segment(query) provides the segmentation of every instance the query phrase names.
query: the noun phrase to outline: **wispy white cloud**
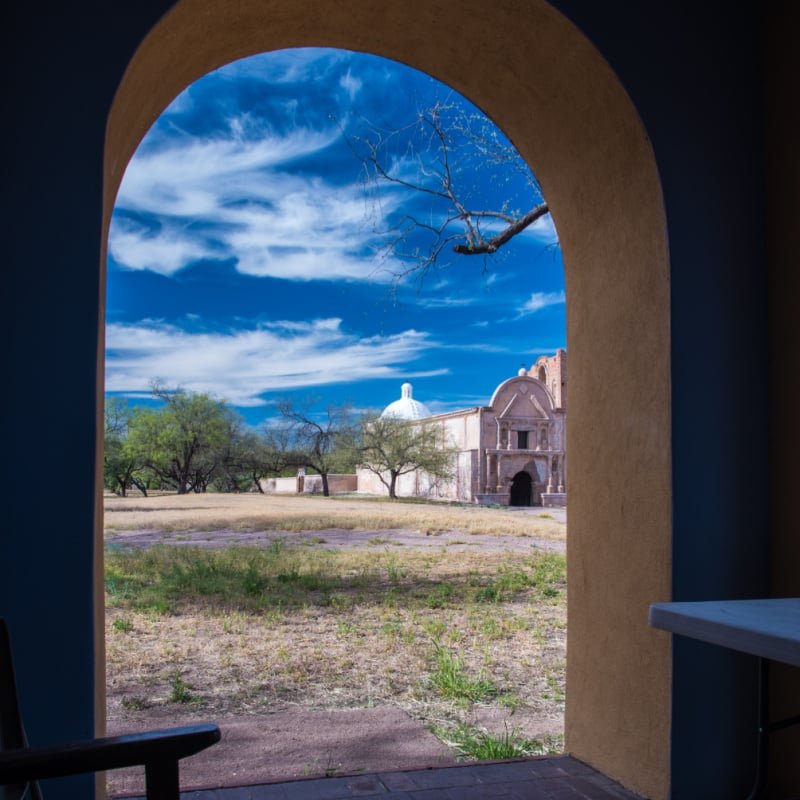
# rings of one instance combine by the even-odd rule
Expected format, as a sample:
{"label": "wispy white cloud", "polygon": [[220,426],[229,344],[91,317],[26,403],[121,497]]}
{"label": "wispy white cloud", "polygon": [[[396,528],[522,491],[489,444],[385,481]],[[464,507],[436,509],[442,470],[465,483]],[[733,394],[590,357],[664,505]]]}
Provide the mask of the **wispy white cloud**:
{"label": "wispy white cloud", "polygon": [[150,321],[133,324],[110,324],[107,328],[106,391],[130,395],[146,392],[154,378],[194,391],[209,392],[239,406],[265,405],[263,393],[381,378],[409,379],[413,377],[446,374],[446,370],[416,370],[407,368],[435,343],[427,333],[411,329],[392,335],[358,338],[342,330],[341,320],[333,318],[301,322],[272,322],[250,329],[231,332],[188,332],[176,326]]}
{"label": "wispy white cloud", "polygon": [[113,258],[131,269],[152,271],[164,275],[170,275],[178,271],[190,263],[203,259],[224,258],[224,251],[215,248],[201,236],[193,235],[182,226],[163,226],[158,231],[149,231],[143,226],[124,218],[115,218],[112,225],[113,234],[109,238],[109,249]]}
{"label": "wispy white cloud", "polygon": [[473,305],[478,302],[480,298],[476,297],[464,298],[466,297],[446,297],[421,296],[416,298],[416,306],[429,309],[467,307]]}
{"label": "wispy white cloud", "polygon": [[465,343],[447,345],[441,346],[445,349],[450,349],[488,353],[503,353],[514,352],[514,350],[506,346],[479,342]]}
{"label": "wispy white cloud", "polygon": [[178,114],[187,112],[193,107],[194,103],[190,88],[186,88],[181,93],[176,96],[163,113],[166,114]]}
{"label": "wispy white cloud", "polygon": [[538,240],[540,243],[557,245],[559,243],[558,234],[556,230],[552,215],[548,213],[541,217],[534,223],[524,230],[520,235],[524,237],[532,237]]}
{"label": "wispy white cloud", "polygon": [[563,304],[566,300],[564,291],[556,292],[534,292],[530,297],[518,310],[519,317],[535,313],[549,306]]}
{"label": "wispy white cloud", "polygon": [[220,68],[217,72],[222,78],[239,79],[245,78],[263,81],[268,84],[279,84],[300,83],[321,78],[326,75],[338,65],[349,60],[350,55],[347,51],[322,48],[298,48],[270,52],[244,58]]}
{"label": "wispy white cloud", "polygon": [[[359,182],[339,186],[318,176],[300,176],[284,170],[288,162],[324,151],[340,134],[335,128],[320,132],[299,128],[285,135],[257,132],[259,138],[251,141],[248,120],[231,121],[228,138],[185,143],[179,138],[164,149],[137,154],[127,169],[117,201],[117,208],[127,213],[114,216],[109,239],[110,253],[119,264],[132,269],[148,269],[168,276],[201,259],[231,259],[242,274],[305,281],[317,278],[356,280],[389,281],[400,266],[374,259],[375,237],[366,224],[363,191]],[[130,222],[131,215],[156,220],[158,224],[147,226]],[[390,211],[395,200],[388,192],[382,202]]]}
{"label": "wispy white cloud", "polygon": [[339,79],[339,84],[347,93],[351,101],[352,101],[361,89],[363,85],[362,80],[352,74],[351,70],[349,68],[346,73]]}
{"label": "wispy white cloud", "polygon": [[[228,202],[269,201],[279,192],[272,186],[277,168],[295,159],[316,153],[329,146],[340,134],[332,127],[324,132],[299,128],[284,136],[268,131],[248,131],[249,139],[243,140],[244,130],[252,124],[244,116],[230,119],[228,137],[206,139],[175,137],[168,146],[153,152],[141,151],[136,154],[127,167],[116,202],[117,207],[165,215],[198,217],[217,212]],[[278,172],[283,181],[290,177]]]}

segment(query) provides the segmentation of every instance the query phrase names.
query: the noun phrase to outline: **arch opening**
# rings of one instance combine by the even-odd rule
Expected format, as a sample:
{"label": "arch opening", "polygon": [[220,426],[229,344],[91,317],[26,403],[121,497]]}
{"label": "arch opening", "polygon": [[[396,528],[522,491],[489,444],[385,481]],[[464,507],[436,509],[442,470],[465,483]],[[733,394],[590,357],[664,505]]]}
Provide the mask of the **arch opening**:
{"label": "arch opening", "polygon": [[[527,4],[522,25],[516,3],[497,7],[487,37],[484,8],[475,0],[452,6],[460,21],[459,48],[444,47],[428,33],[437,26],[438,8],[420,8],[411,18],[402,2],[386,2],[379,12],[366,0],[358,0],[345,10],[299,7],[287,1],[270,5],[246,0],[233,9],[179,1],[148,36],[130,64],[114,102],[108,124],[105,181],[105,231],[123,170],[141,137],[167,103],[197,77],[222,64],[253,53],[302,44],[321,44],[371,52],[411,64],[454,87],[478,105],[505,130],[541,181],[558,222],[566,270],[571,367],[569,452],[572,487],[569,554],[570,596],[567,677],[567,749],[643,794],[666,798],[669,784],[669,646],[630,611],[669,597],[670,557],[669,276],[665,220],[656,165],[646,135],[622,86],[595,49],[567,19],[541,0]],[[626,442],[626,457],[613,472],[597,470],[595,453],[613,451],[620,441]],[[642,332],[633,347],[628,336],[631,329]],[[619,502],[619,487],[625,487],[625,504]],[[594,580],[587,580],[586,565],[590,563]],[[602,646],[613,638],[616,648]]]}
{"label": "arch opening", "polygon": [[[398,72],[398,81],[395,87],[395,107],[403,102],[398,98],[404,91],[410,94],[400,79],[410,71],[382,60],[377,68],[374,62],[378,60],[364,54],[345,53],[344,51],[281,51],[280,53],[261,54],[255,58],[235,63],[192,85],[181,97],[191,96],[190,115],[186,118],[185,99],[174,102],[149,132],[130,164],[115,209],[109,244],[111,258],[108,261],[109,306],[115,311],[109,316],[109,350],[106,364],[107,389],[136,398],[137,393],[145,394],[149,380],[145,365],[148,363],[147,349],[142,343],[148,335],[158,337],[158,361],[165,387],[179,382],[173,381],[171,369],[179,370],[184,379],[180,383],[189,396],[206,391],[204,382],[221,387],[217,391],[237,393],[237,379],[244,373],[254,377],[259,369],[266,375],[273,368],[283,366],[279,355],[264,347],[257,353],[258,331],[244,329],[248,335],[251,352],[238,354],[244,365],[219,357],[219,336],[214,335],[216,321],[213,308],[204,309],[202,333],[197,338],[204,350],[204,360],[197,364],[195,373],[187,371],[185,362],[180,355],[186,351],[184,344],[194,336],[190,328],[181,333],[181,348],[174,348],[172,363],[165,357],[173,349],[173,340],[164,334],[161,323],[147,325],[130,321],[143,317],[145,321],[156,316],[149,305],[153,301],[145,292],[133,292],[134,302],[129,305],[124,293],[125,288],[149,282],[148,272],[158,272],[160,285],[172,276],[172,263],[148,265],[132,275],[129,268],[142,265],[135,263],[140,254],[140,238],[129,227],[131,219],[147,228],[146,241],[152,251],[156,250],[161,238],[149,231],[157,227],[168,232],[176,219],[180,219],[191,229],[192,241],[203,242],[203,229],[208,224],[208,217],[219,207],[223,209],[227,223],[234,223],[238,209],[241,209],[242,227],[255,213],[248,200],[261,198],[257,193],[266,191],[259,185],[254,191],[253,182],[273,179],[277,185],[294,178],[273,165],[269,170],[263,169],[258,162],[252,164],[244,177],[243,197],[236,195],[237,182],[242,179],[237,171],[228,171],[224,151],[210,164],[219,148],[218,142],[235,150],[243,140],[244,146],[255,150],[261,145],[260,137],[251,145],[246,132],[237,128],[231,140],[224,139],[214,126],[214,103],[207,97],[215,94],[218,81],[224,81],[226,115],[241,111],[236,102],[239,89],[234,74],[245,73],[253,80],[253,75],[260,69],[270,76],[273,68],[272,59],[279,64],[296,58],[295,68],[302,64],[308,72],[314,72],[319,61],[330,71],[330,61],[341,64],[342,78],[348,77],[348,87],[358,87],[359,93],[370,94],[367,77],[379,67],[381,74]],[[328,303],[333,290],[345,282],[336,274],[337,264],[323,265],[322,270],[328,269],[321,290],[315,286],[314,277],[297,270],[297,277],[292,273],[291,261],[288,267],[278,265],[278,275],[269,272],[275,265],[258,261],[258,254],[247,250],[238,253],[237,274],[231,269],[230,279],[237,284],[245,283],[248,296],[260,292],[259,280],[268,285],[259,308],[260,319],[268,319],[272,327],[280,325],[279,320],[290,319],[304,330],[308,323],[305,315],[315,318],[334,313],[344,324],[351,323],[350,314],[357,315],[362,325],[367,326],[369,304],[378,304],[378,299],[369,294],[373,285],[383,298],[380,311],[380,327],[392,327],[392,308],[401,299],[403,324],[410,324],[413,318],[414,330],[421,333],[428,331],[428,324],[440,325],[433,332],[445,359],[441,364],[419,364],[415,361],[415,368],[427,367],[427,371],[446,373],[443,379],[452,399],[458,392],[469,394],[469,400],[463,401],[463,408],[453,408],[436,416],[437,422],[447,428],[445,435],[456,450],[452,474],[448,476],[432,476],[424,469],[400,475],[396,484],[393,478],[389,491],[394,493],[396,485],[400,497],[416,496],[423,500],[442,499],[451,501],[476,502],[478,493],[483,497],[490,491],[494,495],[500,487],[503,489],[503,505],[508,503],[508,486],[498,487],[495,474],[491,491],[484,483],[487,481],[479,470],[489,464],[488,451],[497,449],[495,424],[480,423],[488,415],[489,409],[471,407],[472,392],[484,391],[484,405],[488,402],[492,384],[508,381],[507,360],[497,354],[498,336],[515,336],[523,353],[529,348],[538,328],[546,326],[557,336],[557,346],[552,349],[563,353],[564,331],[563,306],[558,301],[559,296],[563,299],[563,271],[556,251],[557,239],[554,237],[552,243],[533,246],[525,242],[516,247],[505,247],[503,262],[497,268],[497,275],[516,286],[527,285],[527,293],[549,294],[554,300],[548,316],[552,321],[537,324],[537,319],[509,320],[500,328],[479,329],[480,344],[490,355],[484,356],[481,349],[471,354],[469,359],[471,372],[466,380],[452,363],[452,351],[447,348],[447,338],[453,328],[454,336],[460,337],[453,341],[454,349],[461,343],[462,330],[467,327],[447,322],[448,309],[446,301],[463,299],[456,292],[467,292],[466,299],[478,306],[487,303],[477,290],[472,296],[469,291],[477,279],[482,290],[485,273],[493,264],[475,265],[475,259],[458,258],[452,269],[458,270],[458,286],[448,287],[446,295],[436,287],[426,293],[423,286],[413,286],[413,292],[424,312],[425,319],[417,321],[417,310],[403,296],[409,290],[400,283],[392,286],[392,293],[388,297],[381,281],[361,280],[361,275],[348,274],[347,288],[357,285],[356,299],[344,304],[338,299],[339,306],[325,312],[316,312],[324,304]],[[535,383],[527,378],[527,372],[523,368],[520,382],[521,389],[512,401],[515,411],[513,425],[522,425],[523,429],[512,427],[507,431],[509,449],[515,451],[504,456],[506,463],[501,471],[506,476],[510,464],[521,468],[527,459],[516,450],[540,450],[544,475],[553,456],[549,449],[564,453],[563,426],[559,424],[559,434],[548,439],[547,431],[539,432],[541,418],[553,415],[555,409],[541,387],[535,387],[536,398],[531,386]],[[513,640],[496,647],[498,656],[510,665],[505,671],[510,682],[523,688],[518,691],[520,709],[526,713],[518,714],[519,736],[534,737],[544,724],[552,737],[552,750],[560,749],[561,731],[563,730],[563,691],[554,692],[551,698],[536,698],[533,682],[528,686],[515,658],[516,644]],[[369,359],[369,350],[381,338],[380,331],[361,330],[358,352],[354,352],[341,340],[339,347],[333,335],[332,344],[325,347],[325,356],[336,359],[339,368],[338,384],[354,386],[359,403],[365,404],[367,390],[373,388],[358,381],[351,373],[361,374],[364,367],[360,363],[354,363],[359,356]],[[195,659],[186,659],[184,680],[194,685],[198,702],[208,697],[208,680],[202,672],[215,676],[218,722],[228,721],[233,713],[224,686],[227,677],[209,670],[198,670]],[[327,193],[330,191],[326,170],[318,170],[306,188],[300,181],[293,181],[292,210],[302,211],[308,204],[325,207]],[[192,163],[193,152],[203,149],[204,168],[216,174],[226,193],[216,196],[213,188],[201,182],[189,171],[186,176],[167,169],[168,184],[161,182],[160,170],[157,171],[153,165]],[[214,301],[222,298],[221,305],[230,304],[224,281],[229,276],[220,269],[211,269],[204,262],[174,269],[177,274],[191,269],[193,286],[191,301],[197,304],[205,270],[211,274]],[[119,705],[127,701],[120,698],[121,677],[127,671],[125,662],[117,656],[109,661],[109,723],[113,733],[118,733],[120,720],[126,718]],[[553,641],[553,666],[550,679],[558,682],[559,687],[563,687],[564,662],[563,637],[557,631],[563,630],[566,601],[560,602],[544,637]],[[257,483],[259,492],[267,484],[267,493],[287,491],[287,483],[297,488],[289,489],[301,493],[328,491],[317,475],[271,477]],[[385,494],[384,486],[389,478],[384,471],[379,482],[370,470],[358,470],[356,475],[337,475],[334,477],[349,490],[359,494]],[[331,708],[337,707],[335,697],[346,698],[348,708],[359,708],[359,699],[349,690],[354,682],[348,670],[341,669],[337,675],[331,661],[330,676],[327,676]],[[391,408],[391,416],[398,415],[416,420],[422,417],[430,417],[432,413],[413,398],[411,383],[404,383],[401,389],[402,397],[383,412],[383,418]],[[414,705],[408,703],[398,685],[405,682],[397,679],[391,695],[387,695],[380,681],[375,685],[371,702],[399,708],[416,720]],[[524,472],[516,480],[510,496],[513,505],[542,504],[538,499],[545,484],[537,485],[535,504],[532,478]],[[182,476],[180,485],[172,485],[172,476],[151,469],[150,476],[156,482],[151,488],[160,490],[171,488],[179,493],[203,491],[217,478],[207,472],[202,485],[187,488]],[[295,637],[283,634],[278,625],[271,635],[275,638],[274,645],[284,653],[288,665],[302,660],[303,644]],[[306,134],[305,108],[315,96],[305,85],[293,87],[292,117],[298,119],[298,128]],[[206,621],[191,608],[184,608],[184,616],[194,613],[197,619],[197,643],[207,656],[216,653],[216,636],[209,636]],[[274,242],[269,241],[269,234],[260,232],[259,248],[268,249],[273,244],[276,250],[284,246],[296,260],[301,246],[284,232],[282,240],[279,233]],[[271,714],[285,712],[279,692],[272,688],[281,684],[278,670],[262,686],[264,694],[275,697],[264,710]],[[130,622],[134,627],[140,626],[135,612],[125,611],[133,619],[121,619],[119,609],[110,609],[107,629],[108,641],[113,644],[116,623]],[[413,649],[417,659],[428,645],[417,642],[398,641],[394,657],[401,663]],[[180,217],[189,192],[202,193],[206,198],[205,209]],[[242,108],[250,123],[256,130],[257,137],[272,119],[268,116],[262,128],[258,123],[266,101],[261,101],[261,108]],[[465,658],[471,658],[476,647],[488,646],[489,640],[483,641],[483,631],[474,631],[471,644],[457,646]],[[302,371],[305,365],[298,354],[292,364],[292,380],[307,380],[313,385],[319,376]],[[147,670],[153,683],[159,680],[145,654],[136,652],[136,644],[132,643],[129,656],[140,663],[143,674]],[[300,709],[319,704],[311,690],[298,690],[292,701]],[[375,641],[380,642],[380,635],[364,633],[359,650],[361,658],[367,659]],[[107,511],[114,511],[115,523],[123,519],[127,504],[106,499]],[[336,187],[336,203],[341,207],[346,204],[350,187],[347,183]],[[475,126],[477,131],[504,146],[501,131],[484,129],[484,125]],[[334,651],[338,642],[329,642],[323,629],[315,637],[325,651]],[[288,325],[282,338],[286,348],[297,353],[294,342],[296,338]],[[235,468],[224,471],[225,489],[212,483],[210,488],[228,492]],[[563,575],[563,540],[560,543],[562,549],[552,557],[556,571]],[[448,86],[436,89],[436,95],[449,93],[449,105],[462,102]],[[139,379],[140,385],[122,383],[117,377],[117,360],[125,365],[123,376],[128,381]],[[429,377],[422,385],[427,389],[426,399],[435,401],[438,399],[431,385],[435,376]],[[515,158],[506,170],[512,176],[524,172],[524,166]],[[451,557],[453,563],[453,581],[461,569],[459,553],[455,549]],[[344,628],[354,624],[348,620],[345,608],[340,611],[337,626]],[[324,233],[318,233],[313,241],[317,252],[324,252]],[[324,384],[314,390],[328,402],[332,388]],[[235,658],[244,675],[249,660],[244,652]],[[224,346],[228,350],[235,328],[226,325]],[[252,270],[254,263],[267,273],[263,276],[247,277],[247,270]],[[517,610],[505,608],[506,598],[497,598],[500,605],[496,612],[515,614]],[[347,111],[354,116],[359,107],[347,93]],[[269,228],[271,220],[263,209],[258,221],[262,228]],[[458,156],[458,170],[467,173],[463,146]],[[120,556],[108,556],[111,570],[125,567],[120,564]],[[165,144],[172,129],[180,130],[175,136],[177,146]],[[510,293],[512,311],[520,300],[517,289]],[[265,406],[255,407],[249,420],[258,419],[260,425],[264,414],[255,417]],[[326,151],[332,151],[331,159],[343,155],[335,150],[335,145],[325,142]],[[275,91],[280,100],[280,108],[284,108],[288,91]],[[551,590],[563,598],[563,578]],[[496,565],[489,559],[483,564],[487,577]],[[288,778],[295,774],[287,763],[285,773],[271,778]],[[202,135],[197,135],[194,128],[195,120],[202,120]],[[270,79],[264,81],[265,92],[276,90]],[[139,722],[143,728],[149,725],[147,714],[141,714]],[[403,674],[414,675],[414,666],[396,670]],[[246,311],[237,309],[238,317],[246,327]],[[473,119],[478,116],[475,107],[468,107],[466,114]],[[546,281],[553,280],[553,272],[559,273],[555,287],[547,286]],[[138,343],[136,353],[130,352],[127,339]],[[151,525],[158,526],[161,523],[157,513],[151,515]],[[251,399],[259,399],[254,389],[254,380],[249,385]],[[427,302],[440,302],[441,307],[429,311]],[[271,421],[280,422],[280,415],[275,415],[273,406],[266,406],[273,414]],[[551,475],[549,491],[554,492],[558,483]],[[162,309],[165,308],[167,288],[159,299]],[[248,99],[255,93],[248,82],[245,93]],[[227,243],[222,235],[217,232],[219,248]],[[231,297],[250,308],[249,302],[232,294]],[[150,503],[151,499],[134,501],[136,507]],[[224,366],[224,383],[215,364]],[[492,295],[498,304],[500,291],[493,288]],[[541,201],[535,194],[528,200],[531,205]],[[427,75],[414,77],[413,88]],[[501,728],[491,728],[492,735],[502,735]],[[418,89],[414,93],[417,102],[424,102]],[[369,255],[370,272],[374,270],[374,257]],[[391,763],[381,762],[372,765],[382,769]],[[268,293],[272,292],[279,297],[279,303],[274,302]],[[181,504],[174,501],[172,511],[178,512]],[[155,212],[148,204],[148,198],[154,198]],[[530,645],[531,651],[539,652],[540,644]],[[364,478],[372,478],[371,485],[363,486]],[[497,411],[508,405],[508,398],[504,399]],[[272,153],[264,154],[283,166]],[[124,314],[125,326],[115,321]],[[480,380],[490,382],[488,386],[477,381],[474,376],[477,374]],[[521,483],[522,475],[528,476],[527,486]],[[497,714],[505,713],[498,700]],[[280,209],[280,199],[273,197],[275,206]],[[172,323],[175,329],[184,327],[178,321]],[[465,316],[457,303],[455,313]],[[335,87],[337,72],[329,80]],[[532,176],[524,182],[536,186]],[[503,207],[511,201],[507,197],[502,198]],[[531,361],[536,355],[533,352],[525,354]],[[159,398],[170,408],[168,397]],[[510,192],[510,179],[505,184],[505,191]],[[286,286],[275,288],[280,278]],[[557,527],[556,523],[542,522],[542,525]],[[355,487],[344,479],[355,478]],[[475,181],[476,194],[483,187]],[[209,597],[209,603],[217,603],[217,597]],[[165,196],[175,197],[173,206]],[[278,395],[274,391],[268,395],[270,400]],[[398,606],[402,611],[404,603],[398,598]],[[321,359],[316,359],[315,367],[319,369]],[[291,537],[287,540],[287,547],[292,548]],[[476,461],[473,450],[480,450]],[[118,475],[111,476],[118,486]],[[336,227],[336,220],[332,219],[329,225]],[[331,328],[333,334],[338,332],[338,326]],[[301,317],[288,316],[297,311]],[[349,469],[338,469],[337,472],[350,472]],[[560,520],[564,512],[556,512]],[[238,412],[237,403],[230,403]],[[508,568],[511,568],[512,559],[508,559]],[[376,569],[383,566],[376,560]],[[209,530],[210,541],[215,535]],[[493,699],[487,699],[487,704],[493,704]],[[527,564],[523,569],[535,568]],[[431,624],[442,624],[432,619]],[[311,173],[313,166],[305,167]],[[132,426],[138,418],[132,417]],[[130,694],[131,686],[124,688]],[[495,182],[486,180],[491,187]],[[450,713],[459,714],[458,708]],[[162,212],[165,205],[169,213]],[[225,609],[224,599],[220,611]],[[147,298],[143,305],[140,298]],[[479,428],[477,438],[474,429]],[[247,678],[242,678],[243,687]]]}
{"label": "arch opening", "polygon": [[517,507],[527,507],[533,505],[533,480],[530,474],[526,471],[520,471],[513,476],[510,491],[510,496],[509,505]]}

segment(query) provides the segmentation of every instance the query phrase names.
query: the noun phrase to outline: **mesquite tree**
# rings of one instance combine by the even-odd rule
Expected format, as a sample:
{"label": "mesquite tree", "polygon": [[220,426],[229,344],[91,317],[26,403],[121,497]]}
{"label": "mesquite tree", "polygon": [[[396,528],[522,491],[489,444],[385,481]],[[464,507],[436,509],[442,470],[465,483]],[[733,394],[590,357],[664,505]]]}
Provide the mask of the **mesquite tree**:
{"label": "mesquite tree", "polygon": [[360,451],[363,467],[375,473],[388,490],[390,498],[396,499],[397,481],[400,476],[419,470],[434,478],[448,479],[452,477],[455,451],[448,441],[444,428],[435,422],[411,421],[389,416],[366,416],[362,419]]}
{"label": "mesquite tree", "polygon": [[147,467],[164,484],[174,489],[180,494],[205,491],[226,455],[232,428],[233,413],[223,401],[217,400],[204,393],[187,392],[179,389],[170,391],[157,384],[153,388],[153,394],[165,404],[159,409],[136,408],[128,425],[128,444]]}

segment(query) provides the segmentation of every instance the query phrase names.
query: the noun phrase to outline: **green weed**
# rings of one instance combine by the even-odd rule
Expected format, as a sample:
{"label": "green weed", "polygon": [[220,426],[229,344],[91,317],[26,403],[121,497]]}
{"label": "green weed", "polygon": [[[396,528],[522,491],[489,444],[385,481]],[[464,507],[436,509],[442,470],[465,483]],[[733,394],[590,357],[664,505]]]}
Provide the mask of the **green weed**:
{"label": "green weed", "polygon": [[464,703],[472,703],[491,698],[497,694],[497,690],[491,682],[480,676],[476,677],[470,675],[461,656],[453,652],[439,643],[434,641],[434,668],[429,677],[430,683],[440,696]]}
{"label": "green weed", "polygon": [[398,562],[396,558],[391,557],[387,559],[386,568],[389,579],[393,584],[399,583],[406,575],[406,570]]}
{"label": "green weed", "polygon": [[260,573],[254,565],[250,565],[245,572],[242,579],[242,586],[246,595],[251,596],[257,596],[263,593],[266,589],[268,585],[268,581],[265,576]]}
{"label": "green weed", "polygon": [[498,696],[498,703],[509,710],[512,714],[519,710],[523,706],[523,702],[519,695],[513,692],[508,692]]}
{"label": "green weed", "polygon": [[438,620],[426,620],[423,624],[423,629],[432,639],[437,640],[444,634],[447,626],[442,622]]}
{"label": "green weed", "polygon": [[547,692],[543,692],[543,696],[547,699],[551,699],[557,702],[563,702],[564,698],[564,692],[562,688],[563,669],[563,665],[558,665],[548,669],[545,678],[548,688]]}
{"label": "green weed", "polygon": [[548,755],[563,752],[563,737],[555,736],[548,736],[537,739],[530,739],[522,736],[518,731],[506,729],[502,735],[496,736],[470,725],[461,724],[452,729],[434,728],[433,732],[447,744],[457,749],[461,759],[478,761],[511,759],[539,755]]}
{"label": "green weed", "polygon": [[186,683],[183,679],[180,673],[176,671],[171,674],[169,680],[171,690],[170,695],[170,701],[174,703],[186,704],[196,702],[197,698],[191,693],[192,686]]}
{"label": "green weed", "polygon": [[495,603],[505,600],[529,587],[533,581],[525,571],[518,569],[510,569],[505,571],[501,571],[495,579],[491,579],[488,584],[477,591],[474,598],[478,602],[488,602]]}
{"label": "green weed", "polygon": [[424,599],[425,604],[432,609],[440,608],[444,606],[453,599],[455,592],[454,586],[449,583],[442,583],[437,586]]}

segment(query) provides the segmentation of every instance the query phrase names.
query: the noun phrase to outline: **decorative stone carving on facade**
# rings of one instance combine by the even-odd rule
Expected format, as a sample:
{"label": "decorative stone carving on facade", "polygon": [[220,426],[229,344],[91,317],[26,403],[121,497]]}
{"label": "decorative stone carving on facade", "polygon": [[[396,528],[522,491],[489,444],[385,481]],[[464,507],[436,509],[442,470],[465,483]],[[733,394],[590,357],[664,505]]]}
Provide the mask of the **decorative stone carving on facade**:
{"label": "decorative stone carving on facade", "polygon": [[[566,439],[566,350],[559,350],[554,356],[543,356],[528,370],[523,369],[497,387],[488,405],[427,417],[426,422],[441,425],[456,450],[454,476],[451,480],[433,480],[422,472],[401,476],[397,489],[399,495],[433,497],[474,502],[509,504],[515,476],[525,472],[530,479],[530,503],[536,505],[565,505],[567,480]],[[366,470],[359,470],[358,492],[381,494],[384,490],[377,477]],[[403,388],[403,399],[412,400],[411,388],[409,384]],[[518,497],[527,495],[518,491]]]}

